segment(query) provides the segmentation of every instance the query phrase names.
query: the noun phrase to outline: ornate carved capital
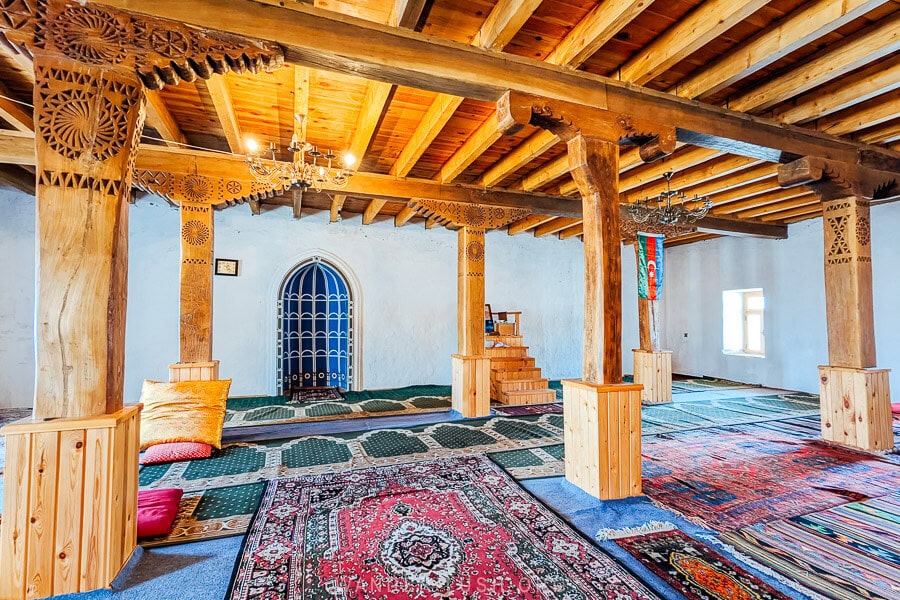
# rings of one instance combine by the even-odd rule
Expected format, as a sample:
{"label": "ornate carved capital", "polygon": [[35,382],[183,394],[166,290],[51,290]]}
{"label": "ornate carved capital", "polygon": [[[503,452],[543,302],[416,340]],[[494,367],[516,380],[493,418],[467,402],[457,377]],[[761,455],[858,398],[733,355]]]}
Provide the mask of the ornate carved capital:
{"label": "ornate carved capital", "polygon": [[868,200],[886,198],[900,193],[900,178],[895,172],[813,157],[806,157],[778,167],[778,183],[783,187],[792,187],[798,185],[807,185],[823,202],[852,197]]}
{"label": "ornate carved capital", "polygon": [[409,202],[408,206],[417,210],[420,215],[426,218],[437,217],[442,224],[452,224],[459,227],[484,230],[500,228],[531,213],[528,209],[514,209],[488,206],[477,204],[466,204],[442,201],[422,199],[414,199]]}
{"label": "ornate carved capital", "polygon": [[147,88],[157,90],[165,85],[209,77],[215,73],[272,71],[283,65],[283,51],[276,45],[268,42],[244,39],[205,31],[175,22],[141,16],[96,5],[65,0],[0,0],[0,28],[12,42],[23,44],[33,52],[65,57],[83,64],[136,71]]}
{"label": "ornate carved capital", "polygon": [[133,185],[141,190],[157,194],[176,204],[189,203],[202,203],[219,207],[270,197],[276,189],[251,180],[234,178],[230,179],[193,174],[179,174],[160,171],[137,169],[134,173]]}
{"label": "ornate carved capital", "polygon": [[498,127],[507,135],[515,133],[527,123],[550,131],[566,142],[580,135],[598,138],[621,145],[639,146],[642,159],[647,162],[661,158],[674,151],[676,140],[675,127],[662,125],[648,120],[602,109],[564,101],[552,100],[515,92],[507,92],[497,103]]}

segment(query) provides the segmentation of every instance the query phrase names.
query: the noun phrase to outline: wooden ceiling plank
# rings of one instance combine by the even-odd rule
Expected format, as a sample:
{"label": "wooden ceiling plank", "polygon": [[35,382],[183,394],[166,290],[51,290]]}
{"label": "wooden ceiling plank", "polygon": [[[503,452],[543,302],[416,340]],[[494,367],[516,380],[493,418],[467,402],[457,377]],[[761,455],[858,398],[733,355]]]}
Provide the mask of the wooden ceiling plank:
{"label": "wooden ceiling plank", "polygon": [[146,117],[146,124],[156,130],[167,145],[175,147],[187,145],[187,140],[175,118],[169,110],[159,91],[153,90],[147,90]]}
{"label": "wooden ceiling plank", "polygon": [[753,218],[776,214],[780,213],[786,210],[796,208],[800,206],[808,206],[818,200],[811,200],[809,194],[805,193],[785,200],[779,200],[749,209],[746,209],[738,212],[734,215],[738,218]]}
{"label": "wooden ceiling plank", "polygon": [[133,0],[101,0],[102,4],[238,35],[250,35],[266,30],[285,48],[287,61],[387,81],[433,91],[495,101],[509,90],[573,102],[626,114],[653,114],[657,121],[679,123],[679,134],[688,133],[694,142],[714,148],[723,140],[733,140],[746,145],[739,150],[753,156],[759,148],[774,149],[796,155],[820,156],[845,162],[870,161],[882,151],[843,140],[657,92],[618,83],[601,76],[559,68],[525,58],[494,53],[395,28],[389,28],[297,3],[281,7],[243,3],[237,5],[228,0],[156,0],[150,3]]}
{"label": "wooden ceiling plank", "polygon": [[579,67],[651,4],[650,0],[607,0],[602,2],[574,27],[571,31],[554,49],[545,61],[551,64],[566,65],[575,68]]}
{"label": "wooden ceiling plank", "polygon": [[[431,105],[390,169],[390,174],[397,176],[404,176],[408,174],[447,124],[464,99],[462,96],[439,93]],[[515,35],[533,13],[539,5],[541,1],[527,0],[500,0],[494,7],[473,39],[473,45],[484,49],[501,50]]]}
{"label": "wooden ceiling plank", "polygon": [[545,215],[531,215],[510,224],[507,229],[508,235],[514,235],[526,232],[538,226],[553,220],[556,217]]}
{"label": "wooden ceiling plank", "polygon": [[775,107],[772,112],[772,117],[785,123],[801,124],[851,107],[883,94],[900,88],[900,55],[887,63],[878,63],[860,71],[841,78],[825,86],[816,89],[787,103]]}
{"label": "wooden ceiling plank", "polygon": [[300,141],[306,141],[309,117],[310,68],[302,66],[293,66],[293,112],[295,116],[294,125],[294,133]]}
{"label": "wooden ceiling plank", "polygon": [[896,118],[900,113],[900,90],[896,90],[872,99],[862,104],[818,120],[815,125],[817,130],[828,133],[855,131],[883,124]]}
{"label": "wooden ceiling plank", "polygon": [[26,132],[30,132],[34,130],[34,126],[32,110],[13,100],[11,94],[4,88],[0,86],[0,117],[18,131]]}
{"label": "wooden ceiling plank", "polygon": [[861,31],[845,42],[830,49],[816,58],[795,67],[751,91],[730,99],[728,105],[730,109],[745,112],[759,112],[814,88],[827,83],[868,64],[897,52],[900,48],[900,11],[898,13]]}
{"label": "wooden ceiling plank", "polygon": [[566,239],[579,236],[583,234],[583,223],[579,223],[570,227],[559,232],[559,239],[563,240]]}
{"label": "wooden ceiling plank", "polygon": [[801,215],[814,214],[821,214],[821,203],[818,197],[811,195],[807,204],[790,209],[774,213],[763,215],[760,219],[766,222],[771,222],[780,221]]}
{"label": "wooden ceiling plank", "polygon": [[873,130],[861,133],[855,137],[860,141],[867,143],[878,143],[889,144],[895,142],[900,141],[900,120],[888,123]]}
{"label": "wooden ceiling plank", "polygon": [[698,99],[721,90],[753,74],[802,47],[843,26],[866,13],[884,4],[890,0],[814,0],[803,5],[782,19],[727,53],[712,64],[685,78],[668,91],[683,97]]}
{"label": "wooden ceiling plank", "polygon": [[231,152],[238,154],[243,154],[243,140],[240,126],[238,122],[226,76],[214,74],[207,80],[199,79],[195,82],[196,86],[205,88],[211,98],[215,112],[223,130]]}
{"label": "wooden ceiling plank", "polygon": [[643,85],[653,80],[674,65],[748,17],[767,4],[769,0],[709,0],[700,4],[690,13],[671,27],[622,65],[619,70],[619,76],[621,80]]}

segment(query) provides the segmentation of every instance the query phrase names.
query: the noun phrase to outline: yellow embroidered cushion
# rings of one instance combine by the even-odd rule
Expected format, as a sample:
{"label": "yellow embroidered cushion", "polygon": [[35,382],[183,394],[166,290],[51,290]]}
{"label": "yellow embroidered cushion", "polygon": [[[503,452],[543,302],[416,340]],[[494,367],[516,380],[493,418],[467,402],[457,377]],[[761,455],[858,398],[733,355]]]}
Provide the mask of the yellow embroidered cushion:
{"label": "yellow embroidered cushion", "polygon": [[176,442],[197,442],[209,444],[215,448],[220,448],[228,394],[231,382],[230,380],[166,382],[144,381],[140,400],[144,406],[141,415],[141,450],[156,444]]}

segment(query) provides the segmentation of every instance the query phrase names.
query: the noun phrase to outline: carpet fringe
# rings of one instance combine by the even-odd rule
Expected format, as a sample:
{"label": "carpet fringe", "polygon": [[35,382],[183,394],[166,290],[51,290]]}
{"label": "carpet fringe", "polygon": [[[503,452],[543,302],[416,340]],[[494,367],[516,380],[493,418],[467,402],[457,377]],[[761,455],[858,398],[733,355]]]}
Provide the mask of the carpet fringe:
{"label": "carpet fringe", "polygon": [[643,525],[635,527],[611,528],[605,528],[601,529],[595,534],[595,538],[601,541],[605,541],[637,536],[674,530],[677,529],[676,525],[667,521],[651,521]]}
{"label": "carpet fringe", "polygon": [[742,552],[735,547],[722,541],[718,536],[712,535],[703,535],[698,537],[723,551],[746,566],[762,573],[776,580],[783,585],[802,594],[811,600],[829,600],[829,598],[825,597],[767,566],[759,562],[752,557]]}

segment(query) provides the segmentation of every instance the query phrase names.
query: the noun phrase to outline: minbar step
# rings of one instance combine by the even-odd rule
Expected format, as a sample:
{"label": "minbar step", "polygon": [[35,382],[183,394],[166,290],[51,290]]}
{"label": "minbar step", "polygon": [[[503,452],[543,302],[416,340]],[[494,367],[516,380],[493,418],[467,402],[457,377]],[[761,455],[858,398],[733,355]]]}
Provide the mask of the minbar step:
{"label": "minbar step", "polygon": [[531,367],[535,367],[535,359],[532,357],[499,357],[501,358],[492,357],[490,365],[492,369],[505,370],[514,370],[522,368]]}
{"label": "minbar step", "polygon": [[498,342],[505,344],[507,346],[522,346],[522,336],[518,335],[492,335],[490,336],[486,336],[486,344]]}
{"label": "minbar step", "polygon": [[493,364],[491,373],[492,379],[499,381],[504,381],[526,379],[541,378],[541,368],[537,367],[529,367],[506,369],[493,368]]}
{"label": "minbar step", "polygon": [[485,347],[485,354],[491,358],[510,357],[526,357],[528,354],[528,347],[524,346],[509,346],[505,347]]}
{"label": "minbar step", "polygon": [[539,404],[556,402],[557,398],[555,390],[545,389],[543,390],[528,390],[504,392],[499,395],[498,401],[504,404],[511,405]]}
{"label": "minbar step", "polygon": [[532,379],[524,379],[501,381],[497,381],[496,384],[497,390],[502,393],[513,391],[530,390],[548,390],[548,379],[534,378]]}

